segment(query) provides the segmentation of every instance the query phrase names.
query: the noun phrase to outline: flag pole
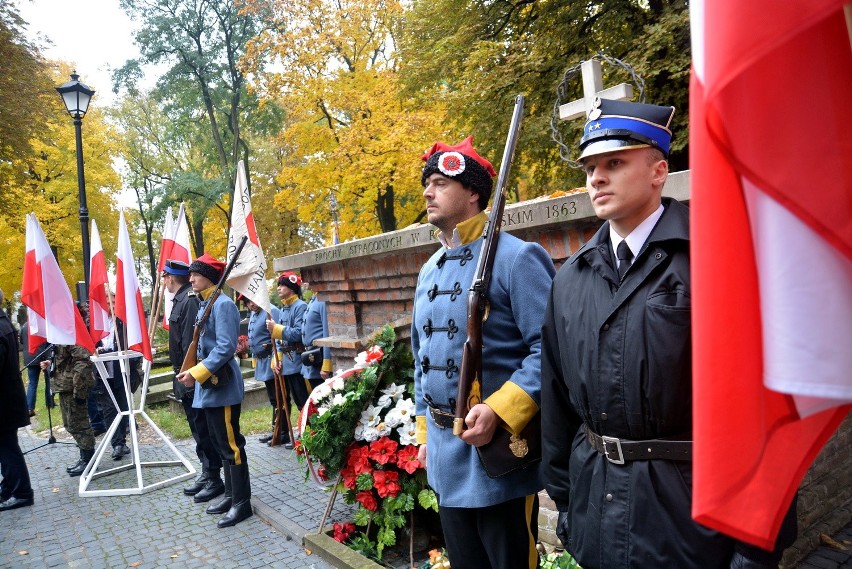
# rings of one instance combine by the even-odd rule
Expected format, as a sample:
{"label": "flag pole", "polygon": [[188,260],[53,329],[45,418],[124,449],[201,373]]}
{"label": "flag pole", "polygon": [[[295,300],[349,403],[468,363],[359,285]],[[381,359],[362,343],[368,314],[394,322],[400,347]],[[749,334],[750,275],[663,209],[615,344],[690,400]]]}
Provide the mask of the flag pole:
{"label": "flag pole", "polygon": [[[273,367],[276,404],[278,410],[273,427],[273,438],[269,446],[278,446],[281,435],[281,411],[283,410],[286,421],[291,444],[296,445],[289,412],[288,395],[286,383],[280,372],[281,368],[281,362],[277,348],[276,342],[273,338],[272,355],[274,363]],[[271,313],[267,312],[268,319],[272,319]]]}
{"label": "flag pole", "polygon": [[852,3],[845,3],[844,6],[844,11],[847,29],[850,41],[850,47],[852,47]]}

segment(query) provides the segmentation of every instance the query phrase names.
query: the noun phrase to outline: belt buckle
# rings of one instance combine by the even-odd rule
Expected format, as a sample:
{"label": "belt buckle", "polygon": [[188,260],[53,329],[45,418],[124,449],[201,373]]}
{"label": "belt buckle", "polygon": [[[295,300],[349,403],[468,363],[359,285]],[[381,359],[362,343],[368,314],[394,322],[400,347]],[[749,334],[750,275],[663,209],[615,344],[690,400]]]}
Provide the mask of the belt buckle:
{"label": "belt buckle", "polygon": [[[608,461],[614,464],[621,465],[625,464],[625,462],[619,438],[607,436],[600,436],[603,444],[603,452]],[[607,443],[613,443],[616,445],[617,453],[617,458],[612,458],[607,448]]]}
{"label": "belt buckle", "polygon": [[440,411],[430,406],[429,409],[433,422],[438,428],[443,429],[448,428],[440,424],[438,417],[440,415]]}

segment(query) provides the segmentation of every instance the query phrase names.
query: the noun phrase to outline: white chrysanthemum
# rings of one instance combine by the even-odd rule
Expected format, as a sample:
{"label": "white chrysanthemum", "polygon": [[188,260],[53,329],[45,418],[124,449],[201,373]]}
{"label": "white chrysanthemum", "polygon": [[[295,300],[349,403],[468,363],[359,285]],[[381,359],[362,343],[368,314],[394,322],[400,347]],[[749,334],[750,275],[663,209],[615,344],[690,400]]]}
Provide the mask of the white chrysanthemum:
{"label": "white chrysanthemum", "polygon": [[318,415],[321,416],[328,412],[329,408],[326,406],[320,406],[316,409],[318,410]]}
{"label": "white chrysanthemum", "polygon": [[364,437],[364,433],[365,427],[359,420],[359,422],[355,429],[354,434],[354,439],[357,440],[361,441],[365,440]]}
{"label": "white chrysanthemum", "polygon": [[368,363],[367,362],[367,351],[362,351],[357,355],[355,359],[355,363],[354,368],[361,369],[367,367]]}
{"label": "white chrysanthemum", "polygon": [[336,377],[331,381],[330,385],[332,389],[336,391],[342,390],[344,387],[344,379],[341,377]]}
{"label": "white chrysanthemum", "polygon": [[373,442],[379,439],[380,437],[378,430],[374,427],[364,427],[362,435],[364,440],[368,442]]}
{"label": "white chrysanthemum", "polygon": [[397,400],[397,402],[394,410],[399,412],[407,419],[415,414],[415,405],[413,401],[409,398]]}
{"label": "white chrysanthemum", "polygon": [[331,393],[331,388],[325,383],[318,386],[314,389],[312,393],[312,397],[314,401],[318,401],[326,397]]}
{"label": "white chrysanthemum", "polygon": [[381,414],[382,408],[377,406],[369,405],[362,413],[360,418],[360,422],[367,426],[374,427],[379,424],[381,418]]}
{"label": "white chrysanthemum", "polygon": [[333,406],[338,406],[343,404],[346,402],[346,398],[343,394],[339,393],[336,393],[332,398],[331,402]]}
{"label": "white chrysanthemum", "polygon": [[376,430],[379,436],[389,436],[392,430],[391,426],[385,422],[381,422],[377,425]]}
{"label": "white chrysanthemum", "polygon": [[396,427],[403,423],[407,421],[407,417],[406,417],[395,408],[390,410],[387,414],[385,418],[385,423],[392,427]]}
{"label": "white chrysanthemum", "polygon": [[386,407],[392,404],[393,402],[402,398],[405,393],[405,388],[394,383],[393,383],[381,391],[382,394],[379,398],[378,403]]}
{"label": "white chrysanthemum", "polygon": [[410,421],[402,424],[397,430],[401,445],[409,445],[416,444],[416,425],[415,421]]}

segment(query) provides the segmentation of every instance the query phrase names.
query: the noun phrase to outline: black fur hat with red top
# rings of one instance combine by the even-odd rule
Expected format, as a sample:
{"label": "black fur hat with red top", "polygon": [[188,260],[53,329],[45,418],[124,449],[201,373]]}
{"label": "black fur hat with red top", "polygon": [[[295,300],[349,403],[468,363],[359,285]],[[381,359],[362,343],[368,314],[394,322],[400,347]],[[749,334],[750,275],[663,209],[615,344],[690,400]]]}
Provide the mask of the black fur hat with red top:
{"label": "black fur hat with red top", "polygon": [[491,163],[477,153],[472,144],[473,137],[469,136],[457,145],[451,146],[441,142],[437,142],[421,157],[426,163],[421,176],[421,183],[425,188],[427,178],[433,174],[438,173],[458,181],[463,185],[472,189],[480,195],[480,204],[487,203],[493,188],[493,178],[497,175]]}

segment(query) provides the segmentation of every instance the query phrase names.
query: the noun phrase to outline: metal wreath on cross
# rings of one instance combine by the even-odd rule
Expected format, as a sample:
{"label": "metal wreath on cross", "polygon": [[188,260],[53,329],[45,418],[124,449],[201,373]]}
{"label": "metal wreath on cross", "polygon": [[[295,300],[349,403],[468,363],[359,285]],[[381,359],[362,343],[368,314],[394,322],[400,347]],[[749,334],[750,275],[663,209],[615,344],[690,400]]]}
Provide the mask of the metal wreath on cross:
{"label": "metal wreath on cross", "polygon": [[[624,83],[605,89],[603,88],[601,67],[600,63],[604,62],[623,69],[628,72],[638,92],[638,102],[644,102],[645,82],[632,66],[618,59],[598,53],[589,60],[585,60],[566,70],[558,87],[550,124],[551,128],[551,137],[558,147],[561,158],[574,168],[579,168],[580,164],[570,158],[571,148],[563,142],[563,138],[558,126],[559,122],[587,116],[592,109],[595,99],[600,98],[620,100],[629,100],[633,98],[633,85]],[[570,83],[578,73],[582,75],[583,89],[583,98],[566,103]]]}

